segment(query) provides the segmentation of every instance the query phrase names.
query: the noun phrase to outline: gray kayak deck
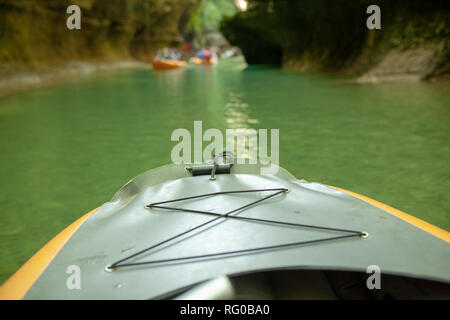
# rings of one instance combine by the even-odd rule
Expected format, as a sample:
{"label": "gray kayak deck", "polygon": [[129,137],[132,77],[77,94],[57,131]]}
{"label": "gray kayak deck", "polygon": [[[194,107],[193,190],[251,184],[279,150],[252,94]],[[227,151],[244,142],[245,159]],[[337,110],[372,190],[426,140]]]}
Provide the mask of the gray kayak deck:
{"label": "gray kayak deck", "polygon": [[[372,205],[345,193],[321,184],[298,180],[282,169],[278,175],[262,175],[246,171],[238,166],[229,174],[218,175],[216,181],[210,181],[208,176],[191,176],[180,166],[167,166],[147,172],[133,180],[120,190],[111,201],[104,204],[84,222],[26,294],[25,299],[148,299],[161,297],[194,284],[223,275],[234,275],[266,270],[299,269],[342,270],[366,272],[367,266],[378,265],[383,273],[450,282],[450,249],[448,243]],[[134,253],[215,218],[197,213],[145,208],[146,204],[215,192],[271,188],[288,188],[290,192],[280,194],[236,213],[237,216],[274,220],[326,227],[365,231],[370,235],[366,238],[356,237],[256,252],[182,261],[119,268],[107,273],[104,267]],[[340,232],[284,226],[226,218],[221,218],[203,227],[136,257],[126,262],[138,262],[200,255],[340,236]],[[268,192],[227,194],[177,202],[169,205],[224,214],[266,196]],[[71,265],[79,265],[81,273],[81,290],[70,290],[66,288],[67,268]]]}

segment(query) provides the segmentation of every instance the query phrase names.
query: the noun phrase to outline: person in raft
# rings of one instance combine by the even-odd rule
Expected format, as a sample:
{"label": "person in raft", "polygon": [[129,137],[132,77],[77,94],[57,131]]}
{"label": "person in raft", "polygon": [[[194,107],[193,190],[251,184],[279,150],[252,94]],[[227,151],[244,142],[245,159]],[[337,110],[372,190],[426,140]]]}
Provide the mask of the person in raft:
{"label": "person in raft", "polygon": [[203,59],[205,62],[209,62],[211,58],[211,56],[212,56],[210,51],[208,50],[203,50]]}

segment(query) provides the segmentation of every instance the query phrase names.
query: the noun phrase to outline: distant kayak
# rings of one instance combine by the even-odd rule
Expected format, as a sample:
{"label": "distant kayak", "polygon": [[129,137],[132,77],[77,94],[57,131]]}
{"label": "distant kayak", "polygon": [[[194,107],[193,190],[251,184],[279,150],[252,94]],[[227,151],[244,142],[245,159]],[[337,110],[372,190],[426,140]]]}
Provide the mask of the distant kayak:
{"label": "distant kayak", "polygon": [[187,64],[185,61],[177,60],[156,60],[151,64],[153,64],[153,68],[156,70],[162,70],[173,69],[187,66]]}
{"label": "distant kayak", "polygon": [[197,57],[196,57],[191,61],[196,65],[213,65],[217,64],[217,59],[213,58],[207,61],[201,59]]}

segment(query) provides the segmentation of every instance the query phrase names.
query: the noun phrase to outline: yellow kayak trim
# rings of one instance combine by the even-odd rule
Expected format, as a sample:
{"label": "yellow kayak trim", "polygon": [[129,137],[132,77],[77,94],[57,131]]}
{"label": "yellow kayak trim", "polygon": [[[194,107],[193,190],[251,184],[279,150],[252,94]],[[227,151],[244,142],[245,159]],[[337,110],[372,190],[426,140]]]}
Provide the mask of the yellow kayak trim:
{"label": "yellow kayak trim", "polygon": [[445,230],[433,225],[418,218],[382,203],[365,196],[338,187],[332,186],[328,186],[341,191],[351,195],[362,200],[379,208],[419,228],[431,234],[440,239],[450,243],[450,233]]}
{"label": "yellow kayak trim", "polygon": [[77,220],[67,227],[51,240],[43,247],[38,251],[19,269],[0,287],[0,300],[18,300],[23,298],[35,282],[41,275],[63,247],[78,229],[97,209],[94,209]]}

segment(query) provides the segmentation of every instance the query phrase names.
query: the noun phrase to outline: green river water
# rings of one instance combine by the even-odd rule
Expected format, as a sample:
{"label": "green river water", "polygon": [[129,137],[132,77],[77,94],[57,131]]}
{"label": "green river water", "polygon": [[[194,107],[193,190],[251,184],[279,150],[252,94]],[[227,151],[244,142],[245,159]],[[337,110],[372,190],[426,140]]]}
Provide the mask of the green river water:
{"label": "green river water", "polygon": [[203,120],[203,129],[254,128],[280,129],[280,164],[298,178],[338,186],[371,197],[450,231],[450,171],[450,89],[447,84],[413,83],[381,84],[359,84],[334,76],[308,75],[284,72],[274,68],[224,64],[214,67],[189,67],[184,70],[157,73],[145,68],[105,72],[55,86],[0,97],[0,283],[4,281],[36,251],[61,230],[83,214],[109,200],[122,185],[141,172],[170,162],[171,149],[176,143],[169,140],[175,128],[185,128],[193,132],[193,120]]}

